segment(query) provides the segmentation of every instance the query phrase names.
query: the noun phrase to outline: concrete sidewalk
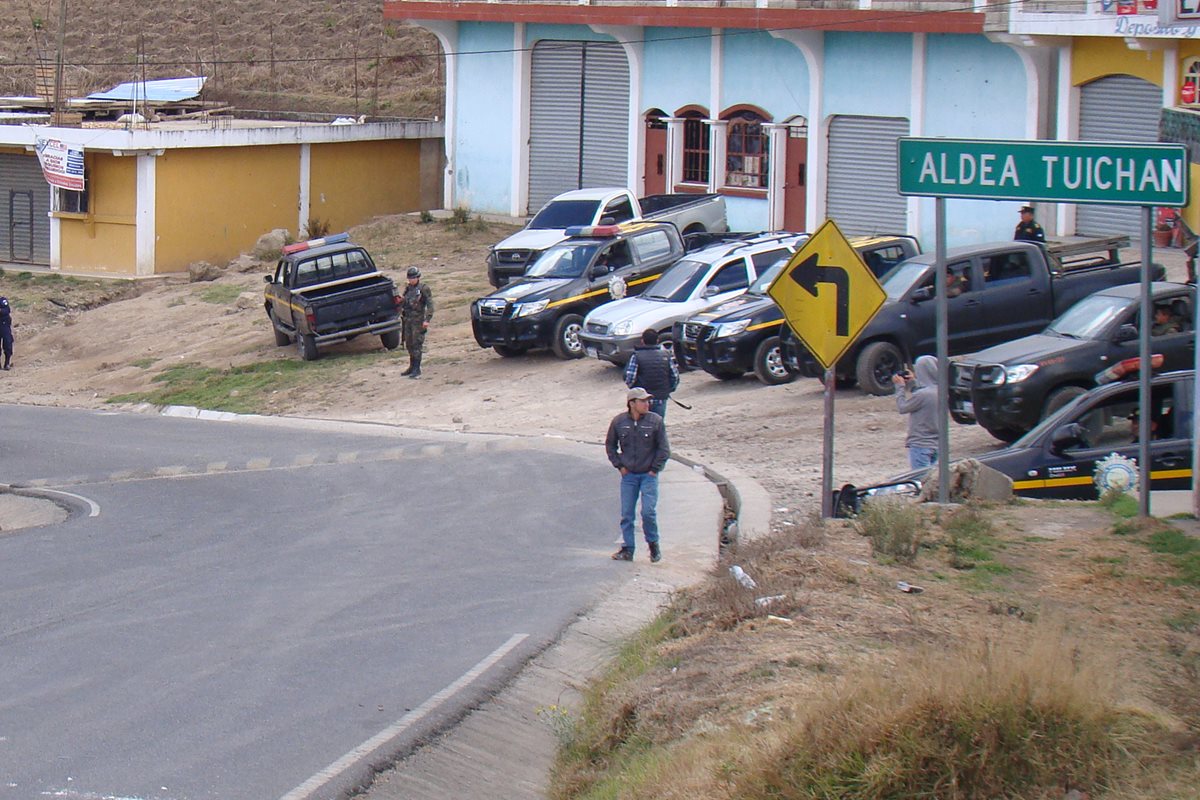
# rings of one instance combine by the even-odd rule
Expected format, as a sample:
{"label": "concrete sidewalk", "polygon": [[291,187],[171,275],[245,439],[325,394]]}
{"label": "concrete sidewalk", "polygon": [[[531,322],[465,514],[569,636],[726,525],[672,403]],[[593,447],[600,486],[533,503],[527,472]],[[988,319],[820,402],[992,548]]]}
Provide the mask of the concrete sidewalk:
{"label": "concrete sidewalk", "polygon": [[[455,727],[380,774],[364,797],[375,800],[470,798],[474,800],[518,800],[544,797],[558,741],[548,719],[537,710],[554,705],[576,711],[586,681],[600,673],[623,641],[651,619],[677,589],[696,583],[715,566],[724,504],[716,481],[734,487],[743,510],[739,520],[742,537],[767,531],[771,508],[768,494],[751,479],[727,467],[717,468],[674,462],[662,474],[659,513],[664,561],[651,565],[644,543],[640,541],[635,563],[612,562],[612,569],[627,573],[627,581],[568,626],[559,640],[536,657],[501,691],[472,712]],[[617,481],[614,473],[612,490],[613,534],[611,549],[619,547]]]}

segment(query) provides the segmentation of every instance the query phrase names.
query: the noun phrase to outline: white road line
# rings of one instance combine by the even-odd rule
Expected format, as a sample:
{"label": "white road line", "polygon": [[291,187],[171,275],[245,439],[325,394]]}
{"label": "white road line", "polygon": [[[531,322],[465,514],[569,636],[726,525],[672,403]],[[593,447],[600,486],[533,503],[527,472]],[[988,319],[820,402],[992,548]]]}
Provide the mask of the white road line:
{"label": "white road line", "polygon": [[435,710],[439,706],[471,683],[528,637],[528,634],[515,634],[506,642],[449,685],[406,714],[394,723],[343,756],[294,789],[282,796],[279,800],[304,800],[355,763],[366,757],[376,749]]}
{"label": "white road line", "polygon": [[60,490],[46,489],[39,489],[39,492],[62,495],[76,499],[85,503],[89,506],[90,510],[89,517],[97,517],[100,513],[100,508],[99,504],[89,498],[85,497],[81,495]]}

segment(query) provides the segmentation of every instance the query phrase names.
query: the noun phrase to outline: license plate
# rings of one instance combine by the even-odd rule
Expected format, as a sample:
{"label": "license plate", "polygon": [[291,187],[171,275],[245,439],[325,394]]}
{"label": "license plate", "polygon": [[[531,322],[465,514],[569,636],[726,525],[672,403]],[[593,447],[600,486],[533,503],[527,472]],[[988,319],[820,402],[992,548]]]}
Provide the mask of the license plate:
{"label": "license plate", "polygon": [[598,353],[596,347],[586,347],[585,350],[588,357],[594,358],[598,358]]}

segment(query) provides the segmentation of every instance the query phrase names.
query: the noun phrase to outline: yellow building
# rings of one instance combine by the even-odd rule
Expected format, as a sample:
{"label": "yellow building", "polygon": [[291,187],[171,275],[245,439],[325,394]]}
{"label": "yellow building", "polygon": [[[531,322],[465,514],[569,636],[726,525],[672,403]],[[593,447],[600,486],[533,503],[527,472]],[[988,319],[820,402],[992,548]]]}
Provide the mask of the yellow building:
{"label": "yellow building", "polygon": [[[262,233],[281,227],[298,236],[314,218],[339,231],[375,216],[441,207],[442,123],[407,121],[356,124],[323,124],[222,120],[220,126],[180,121],[156,123],[134,130],[0,125],[0,265],[50,268],[67,273],[145,276],[182,271],[198,260],[221,264],[252,248]],[[57,139],[84,150],[85,192],[72,192],[49,187],[34,152],[35,137]]]}

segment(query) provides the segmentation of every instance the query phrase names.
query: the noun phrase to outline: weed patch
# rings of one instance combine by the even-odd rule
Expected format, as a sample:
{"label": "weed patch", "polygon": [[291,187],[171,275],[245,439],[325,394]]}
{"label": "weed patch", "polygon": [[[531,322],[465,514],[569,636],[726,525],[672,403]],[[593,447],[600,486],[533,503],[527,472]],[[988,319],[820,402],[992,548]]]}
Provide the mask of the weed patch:
{"label": "weed patch", "polygon": [[1172,527],[1167,526],[1154,531],[1149,537],[1147,543],[1152,552],[1166,556],[1178,572],[1171,582],[1176,584],[1192,586],[1200,586],[1200,541]]}
{"label": "weed patch", "polygon": [[854,524],[857,531],[870,539],[873,553],[876,557],[885,556],[909,565],[915,561],[922,538],[923,521],[920,509],[906,500],[892,499],[878,499],[867,502]]}
{"label": "weed patch", "polygon": [[221,305],[229,305],[235,301],[242,291],[240,286],[229,284],[210,284],[198,291],[198,296],[203,302]]}

